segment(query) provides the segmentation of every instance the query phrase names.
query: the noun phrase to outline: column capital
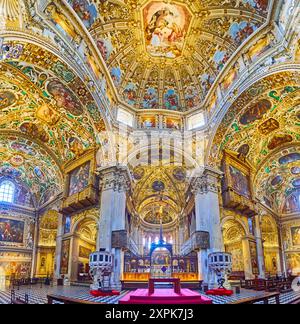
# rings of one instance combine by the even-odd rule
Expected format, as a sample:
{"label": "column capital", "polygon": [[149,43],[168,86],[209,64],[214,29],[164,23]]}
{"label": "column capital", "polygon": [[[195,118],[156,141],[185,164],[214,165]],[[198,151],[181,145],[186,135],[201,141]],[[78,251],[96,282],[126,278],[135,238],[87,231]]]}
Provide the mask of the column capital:
{"label": "column capital", "polygon": [[207,167],[204,170],[202,175],[195,177],[192,179],[190,189],[193,194],[206,194],[209,192],[218,193],[219,185],[219,183],[223,175],[221,171]]}
{"label": "column capital", "polygon": [[100,180],[100,190],[104,191],[108,190],[112,190],[116,192],[125,192],[131,189],[131,178],[130,173],[127,167],[116,165],[117,166],[113,166],[98,168],[97,171],[98,176],[99,174]]}

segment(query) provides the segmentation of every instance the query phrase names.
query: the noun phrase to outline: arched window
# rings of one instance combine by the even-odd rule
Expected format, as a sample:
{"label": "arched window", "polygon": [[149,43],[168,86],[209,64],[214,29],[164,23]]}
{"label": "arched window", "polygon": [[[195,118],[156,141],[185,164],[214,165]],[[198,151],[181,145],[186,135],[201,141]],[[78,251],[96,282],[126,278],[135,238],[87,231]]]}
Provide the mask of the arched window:
{"label": "arched window", "polygon": [[0,185],[0,202],[4,202],[13,203],[14,200],[15,186],[11,181],[3,181]]}

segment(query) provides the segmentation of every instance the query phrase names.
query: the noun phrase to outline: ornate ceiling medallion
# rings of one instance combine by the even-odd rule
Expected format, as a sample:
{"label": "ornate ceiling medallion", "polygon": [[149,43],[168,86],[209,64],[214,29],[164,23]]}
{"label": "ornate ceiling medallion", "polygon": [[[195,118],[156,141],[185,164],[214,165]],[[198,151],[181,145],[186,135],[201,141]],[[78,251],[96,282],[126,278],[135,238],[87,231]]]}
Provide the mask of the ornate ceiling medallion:
{"label": "ornate ceiling medallion", "polygon": [[160,1],[152,1],[146,5],[143,11],[144,34],[145,33],[144,39],[146,51],[151,57],[168,58],[174,59],[182,55],[187,34],[192,20],[192,16],[188,9],[185,6],[173,3],[168,3]]}

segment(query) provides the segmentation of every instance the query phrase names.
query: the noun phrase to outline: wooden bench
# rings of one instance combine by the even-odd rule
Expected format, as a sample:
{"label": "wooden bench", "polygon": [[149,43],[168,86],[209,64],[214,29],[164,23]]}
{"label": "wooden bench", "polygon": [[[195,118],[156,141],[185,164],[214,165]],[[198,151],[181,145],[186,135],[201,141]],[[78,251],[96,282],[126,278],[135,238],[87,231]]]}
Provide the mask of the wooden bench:
{"label": "wooden bench", "polygon": [[230,303],[231,304],[237,305],[240,304],[255,304],[261,302],[262,302],[265,304],[269,304],[270,299],[271,299],[275,298],[276,302],[276,304],[280,304],[280,293],[264,293],[264,294],[257,296],[256,296],[249,298],[241,299],[237,301]]}
{"label": "wooden bench", "polygon": [[20,305],[29,304],[29,298],[28,294],[25,294],[25,298],[23,301],[22,299],[18,297],[16,298],[15,292],[13,289],[11,292],[11,304],[16,305]]}
{"label": "wooden bench", "polygon": [[63,304],[67,304],[84,305],[99,305],[104,303],[93,302],[76,299],[66,297],[62,296],[54,295],[47,295],[48,303],[49,304],[54,304],[54,302],[60,303]]}

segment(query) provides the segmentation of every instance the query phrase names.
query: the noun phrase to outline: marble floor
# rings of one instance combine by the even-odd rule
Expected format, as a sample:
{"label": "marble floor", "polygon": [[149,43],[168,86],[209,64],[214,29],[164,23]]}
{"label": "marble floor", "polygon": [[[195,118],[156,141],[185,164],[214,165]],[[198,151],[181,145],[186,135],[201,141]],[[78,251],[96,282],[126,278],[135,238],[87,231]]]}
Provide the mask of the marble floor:
{"label": "marble floor", "polygon": [[[119,299],[126,295],[129,291],[122,291],[120,296],[107,297],[103,298],[96,298],[92,297],[89,293],[88,288],[84,287],[78,287],[74,286],[68,287],[53,287],[43,286],[42,288],[39,286],[33,286],[31,287],[22,287],[21,286],[19,290],[15,289],[16,297],[24,298],[25,294],[28,294],[30,304],[43,304],[47,303],[47,294],[53,294],[68,297],[81,300],[105,303],[110,304],[118,304]],[[214,304],[225,304],[233,302],[241,299],[253,297],[262,293],[249,290],[242,290],[240,295],[234,295],[230,297],[224,297],[210,296]],[[300,298],[300,292],[290,292],[292,293],[281,294],[280,300],[282,304],[287,304],[292,302]],[[1,287],[0,292],[0,304],[9,304],[11,299],[10,294],[10,289]],[[270,301],[271,304],[275,303],[275,299]]]}

